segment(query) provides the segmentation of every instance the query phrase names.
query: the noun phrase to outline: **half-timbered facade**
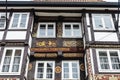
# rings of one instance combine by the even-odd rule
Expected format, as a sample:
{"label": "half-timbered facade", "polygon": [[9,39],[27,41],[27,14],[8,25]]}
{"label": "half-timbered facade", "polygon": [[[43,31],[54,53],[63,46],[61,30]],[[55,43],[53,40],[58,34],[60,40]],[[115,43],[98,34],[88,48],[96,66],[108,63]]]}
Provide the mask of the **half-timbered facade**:
{"label": "half-timbered facade", "polygon": [[93,0],[93,3],[86,0],[82,2],[79,0],[62,1],[46,0],[48,1],[42,0],[36,0],[34,1],[7,1],[7,5],[5,1],[0,1],[0,80],[120,80],[120,20],[117,19],[119,18],[118,3],[116,2],[112,3],[108,2],[103,2],[100,0]]}

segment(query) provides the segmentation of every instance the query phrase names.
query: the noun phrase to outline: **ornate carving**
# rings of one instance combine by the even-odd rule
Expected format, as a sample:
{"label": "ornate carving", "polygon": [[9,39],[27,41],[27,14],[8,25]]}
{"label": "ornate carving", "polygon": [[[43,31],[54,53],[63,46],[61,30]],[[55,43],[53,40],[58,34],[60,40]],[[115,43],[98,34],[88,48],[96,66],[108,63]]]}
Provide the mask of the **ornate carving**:
{"label": "ornate carving", "polygon": [[34,57],[38,57],[45,58],[45,57],[50,58],[56,58],[57,56],[57,54],[55,53],[36,53],[35,52]]}
{"label": "ornate carving", "polygon": [[31,63],[28,65],[28,70],[31,70],[32,68],[33,67]]}
{"label": "ornate carving", "polygon": [[69,57],[71,58],[74,57],[83,57],[83,54],[81,53],[63,53],[64,58],[65,57]]}
{"label": "ornate carving", "polygon": [[58,38],[62,37],[62,23],[58,23],[57,26],[57,37],[60,37]]}
{"label": "ornate carving", "polygon": [[64,41],[63,42],[63,46],[66,47],[74,47],[79,46],[77,47],[83,46],[83,42],[81,41],[74,41],[66,40]]}
{"label": "ornate carving", "polygon": [[80,65],[80,69],[81,71],[85,71],[85,67],[83,63],[81,64]]}
{"label": "ornate carving", "polygon": [[40,41],[36,43],[36,46],[41,47],[56,47],[56,41]]}
{"label": "ornate carving", "polygon": [[56,74],[57,73],[61,73],[62,70],[60,66],[57,66],[55,69]]}

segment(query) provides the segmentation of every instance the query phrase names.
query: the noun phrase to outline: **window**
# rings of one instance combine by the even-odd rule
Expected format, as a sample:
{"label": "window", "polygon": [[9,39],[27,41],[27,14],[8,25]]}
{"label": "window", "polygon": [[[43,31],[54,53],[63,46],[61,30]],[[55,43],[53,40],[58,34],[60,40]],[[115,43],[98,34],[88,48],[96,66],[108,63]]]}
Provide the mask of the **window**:
{"label": "window", "polygon": [[94,29],[98,29],[101,30],[99,29],[106,30],[114,30],[114,27],[112,17],[110,14],[94,14],[92,15],[93,19],[92,17],[93,21],[93,23]]}
{"label": "window", "polygon": [[55,37],[55,23],[39,23],[38,30],[37,38],[38,37],[39,37],[42,38],[40,37],[45,38],[51,38]]}
{"label": "window", "polygon": [[48,80],[54,80],[54,76],[55,62],[53,61],[37,61],[36,64],[35,79],[48,79],[46,80],[50,79]]}
{"label": "window", "polygon": [[6,24],[6,17],[5,13],[0,13],[0,29],[4,29]]}
{"label": "window", "polygon": [[11,74],[18,75],[16,74],[20,75],[20,71],[22,63],[23,52],[23,48],[5,48],[2,60],[1,64],[1,68],[0,71],[2,75],[5,74],[5,75],[7,74]]}
{"label": "window", "polygon": [[70,79],[75,80],[80,80],[79,75],[80,77],[79,70],[80,70],[79,67],[79,61],[63,61],[62,64],[62,80],[66,80]]}
{"label": "window", "polygon": [[29,13],[13,13],[10,25],[10,29],[26,29],[27,27],[29,15]]}
{"label": "window", "polygon": [[63,37],[70,37],[68,38],[75,37],[82,37],[82,35],[80,23],[63,23]]}
{"label": "window", "polygon": [[109,72],[114,71],[112,72],[116,71],[114,72],[120,71],[120,58],[119,51],[115,50],[99,50],[97,51],[98,59],[98,63],[99,71],[102,72]]}

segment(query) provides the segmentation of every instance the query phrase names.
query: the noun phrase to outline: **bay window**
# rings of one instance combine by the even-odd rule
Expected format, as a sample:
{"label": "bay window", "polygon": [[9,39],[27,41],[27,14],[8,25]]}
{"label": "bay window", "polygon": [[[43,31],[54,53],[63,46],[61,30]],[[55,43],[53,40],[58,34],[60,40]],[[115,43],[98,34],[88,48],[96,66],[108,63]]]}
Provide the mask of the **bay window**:
{"label": "bay window", "polygon": [[114,30],[114,26],[111,14],[92,14],[93,25],[94,29],[101,30]]}
{"label": "bay window", "polygon": [[0,70],[1,74],[5,75],[3,74],[9,74],[20,75],[20,71],[22,63],[23,52],[23,48],[5,48],[2,60],[1,65],[1,69]]}
{"label": "bay window", "polygon": [[114,71],[112,72],[116,71],[114,72],[120,71],[120,56],[119,51],[115,50],[98,50],[97,53],[98,59],[98,63],[99,71],[101,72],[105,72]]}
{"label": "bay window", "polygon": [[11,20],[9,29],[26,29],[27,27],[29,15],[29,13],[13,13],[12,18]]}

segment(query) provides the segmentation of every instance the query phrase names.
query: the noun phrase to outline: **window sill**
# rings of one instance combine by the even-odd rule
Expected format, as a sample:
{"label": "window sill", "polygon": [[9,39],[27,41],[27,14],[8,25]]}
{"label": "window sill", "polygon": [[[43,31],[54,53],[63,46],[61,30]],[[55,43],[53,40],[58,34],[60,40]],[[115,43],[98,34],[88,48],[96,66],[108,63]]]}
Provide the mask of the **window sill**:
{"label": "window sill", "polygon": [[63,36],[62,38],[82,38],[82,36],[78,37],[71,37],[73,36],[67,37]]}
{"label": "window sill", "polygon": [[99,70],[99,73],[120,73],[120,69],[118,70]]}
{"label": "window sill", "polygon": [[9,72],[0,72],[0,75],[20,75],[20,72],[15,72],[17,73],[13,72],[15,73]]}
{"label": "window sill", "polygon": [[99,30],[103,31],[101,30],[110,31],[115,31],[115,29],[113,28],[109,29],[103,28],[94,28],[94,30]]}

